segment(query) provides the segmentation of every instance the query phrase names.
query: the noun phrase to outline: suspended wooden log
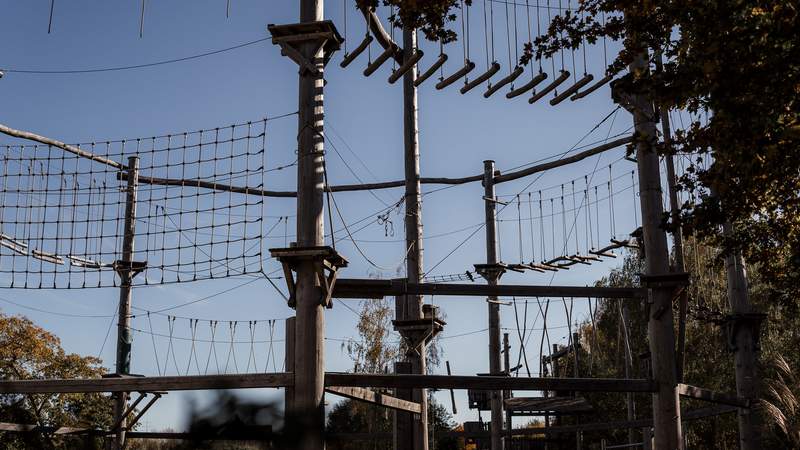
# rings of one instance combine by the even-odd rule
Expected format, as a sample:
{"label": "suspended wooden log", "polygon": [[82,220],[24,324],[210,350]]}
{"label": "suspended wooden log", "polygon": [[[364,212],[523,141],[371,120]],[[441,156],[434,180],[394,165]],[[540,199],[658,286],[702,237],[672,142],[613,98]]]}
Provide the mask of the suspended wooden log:
{"label": "suspended wooden log", "polygon": [[364,76],[369,76],[376,71],[379,67],[396,53],[400,49],[396,46],[389,46],[370,64],[367,67],[363,72]]}
{"label": "suspended wooden log", "polygon": [[351,52],[344,54],[344,57],[340,65],[343,68],[347,67],[351,63],[362,53],[366,50],[369,45],[374,39],[370,34],[366,34],[364,40]]}
{"label": "suspended wooden log", "polygon": [[28,250],[27,252],[28,245],[20,241],[16,240],[9,236],[4,234],[0,234],[0,245],[9,249],[21,255],[28,256]]}
{"label": "suspended wooden log", "polygon": [[579,80],[574,84],[562,92],[554,98],[550,100],[550,104],[554,106],[558,104],[575,93],[581,88],[590,82],[595,78],[590,74],[586,74]]}
{"label": "suspended wooden log", "polygon": [[601,87],[609,82],[613,79],[613,75],[608,75],[601,79],[594,84],[583,91],[575,93],[571,98],[571,102],[581,98],[585,97]]}
{"label": "suspended wooden log", "polygon": [[37,259],[55,264],[64,264],[63,258],[55,254],[41,251],[34,248],[31,253],[32,256]]}
{"label": "suspended wooden log", "polygon": [[437,90],[443,89],[452,84],[456,81],[470,72],[476,67],[475,63],[467,59],[464,66],[453,74],[437,83],[435,86]]}
{"label": "suspended wooden log", "polygon": [[513,82],[517,78],[524,72],[524,68],[518,65],[510,74],[493,85],[491,85],[483,95],[486,98],[488,98],[504,86]]}
{"label": "suspended wooden log", "polygon": [[531,105],[543,97],[550,92],[557,88],[558,86],[569,78],[570,74],[568,71],[561,71],[561,74],[548,85],[540,91],[534,94],[528,101]]}
{"label": "suspended wooden log", "polygon": [[398,80],[406,73],[424,56],[424,52],[418,49],[412,53],[412,55],[406,61],[391,74],[388,80],[390,84],[394,84]]}
{"label": "suspended wooden log", "polygon": [[86,268],[95,269],[99,269],[103,267],[112,267],[112,265],[103,263],[86,258],[81,257],[73,255],[67,255],[68,260],[69,258],[71,266]]}
{"label": "suspended wooden log", "polygon": [[488,80],[499,71],[501,67],[499,63],[493,62],[490,66],[487,71],[480,75],[470,82],[466,83],[460,90],[461,94],[465,94],[477,86],[484,82]]}
{"label": "suspended wooden log", "polygon": [[438,69],[444,65],[448,58],[447,54],[441,53],[438,58],[425,72],[418,76],[414,83],[415,88],[420,85],[435,73]]}
{"label": "suspended wooden log", "polygon": [[506,94],[506,97],[510,99],[518,96],[532,89],[537,85],[543,81],[548,77],[547,73],[543,72],[539,72],[536,76],[532,78],[529,82],[522,86]]}

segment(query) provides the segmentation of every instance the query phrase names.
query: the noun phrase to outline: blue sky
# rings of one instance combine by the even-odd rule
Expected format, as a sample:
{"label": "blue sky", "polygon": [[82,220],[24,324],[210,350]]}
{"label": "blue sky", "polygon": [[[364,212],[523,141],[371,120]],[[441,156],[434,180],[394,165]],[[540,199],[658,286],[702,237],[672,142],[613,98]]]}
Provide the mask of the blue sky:
{"label": "blue sky", "polygon": [[[72,143],[142,137],[218,127],[297,111],[297,68],[269,41],[195,60],[135,70],[65,75],[17,74],[8,69],[81,69],[133,65],[203,53],[267,37],[266,24],[297,22],[297,2],[232,0],[230,18],[226,18],[226,1],[148,2],[140,39],[140,2],[56,1],[51,34],[47,33],[50,1],[3,1],[0,19],[0,67],[9,70],[0,81],[1,123]],[[465,95],[458,93],[460,82],[439,92],[431,79],[418,92],[422,176],[462,176],[481,173],[484,159],[493,159],[502,172],[626,131],[632,125],[629,115],[621,111],[584,139],[585,135],[614,109],[607,86],[582,100],[552,107],[544,100],[530,106],[524,96],[507,101],[504,88],[490,99],[482,98],[483,86]],[[328,151],[329,180],[333,185],[359,182],[342,160],[365,182],[402,179],[402,86],[388,84],[389,64],[370,77],[362,76],[366,54],[345,69],[340,68],[341,53],[334,56],[326,72],[325,104],[327,133],[337,152]],[[239,321],[235,348],[239,369],[246,365],[250,353],[248,320],[275,319],[273,350],[279,371],[283,357],[283,320],[293,313],[266,280],[232,279],[138,288],[134,291],[134,306],[154,310],[229,290],[224,294],[172,311],[178,316],[223,321]],[[519,223],[523,223],[523,258],[530,260],[530,232],[526,199],[544,189],[544,199],[555,198],[556,211],[560,212],[560,185],[565,182],[567,210],[571,204],[571,179],[580,193],[587,176],[603,198],[611,164],[616,191],[621,191],[615,205],[617,235],[634,230],[634,203],[629,174],[634,167],[619,149],[561,169],[498,186],[498,194],[512,201],[521,191],[520,218],[514,201],[500,213],[501,258],[509,262],[519,261]],[[113,371],[114,330],[111,318],[68,318],[17,306],[71,314],[113,316],[118,296],[116,289],[69,291],[2,289],[0,307],[6,314],[24,314],[61,338],[66,351],[100,356]],[[483,220],[482,186],[474,183],[430,193],[424,197],[424,265],[431,275],[460,273],[485,260],[483,230],[466,239]],[[455,374],[487,372],[486,305],[480,298],[427,298],[443,308],[448,323],[441,344]],[[381,269],[369,265],[341,232],[337,249],[352,262],[343,277],[394,277],[402,274],[402,215],[391,214],[395,234],[387,236],[384,226],[375,222],[357,233],[358,246]],[[327,371],[347,370],[352,366],[342,348],[342,341],[354,336],[358,302],[350,301],[326,311]],[[401,189],[339,194],[335,198],[348,224],[376,214],[401,198]],[[509,274],[503,283],[590,285],[620,261],[613,261],[550,274]],[[169,345],[167,337],[135,333],[132,371],[153,376],[163,369]],[[293,116],[268,123],[267,166],[294,161],[296,120]],[[180,428],[187,398],[204,394],[172,393],[147,415],[144,425],[149,429]],[[326,1],[326,14],[345,35],[343,5],[347,5],[349,47],[357,45],[365,27],[349,1]],[[497,59],[508,73],[505,4],[494,3]],[[482,10],[476,6],[472,14],[471,58],[484,70]],[[551,340],[562,342],[567,333],[561,299],[554,299],[548,321]],[[267,174],[268,189],[294,190],[295,173],[293,168]],[[175,361],[169,360],[169,373],[185,369],[191,350],[189,342],[174,338]],[[268,354],[269,325],[263,322],[256,331],[256,364],[264,366]],[[293,216],[295,205],[293,199],[266,199],[266,215]],[[587,49],[587,70],[598,78],[602,76],[603,47]],[[517,356],[513,307],[502,307],[502,326],[510,328],[513,361]],[[462,50],[461,43],[445,46],[450,58],[444,72],[456,71]],[[477,418],[466,406],[466,392],[457,393],[459,421]],[[601,240],[608,241],[608,201],[600,201]],[[282,246],[285,238],[281,226],[264,240],[264,247]],[[151,317],[155,334],[169,334],[166,316]],[[528,35],[524,8],[517,9],[519,42]],[[175,320],[174,337],[189,337],[188,319]],[[584,208],[576,219],[580,245],[585,248]],[[586,315],[587,300],[575,300],[574,321]],[[439,49],[425,42],[425,68]],[[195,346],[202,364],[210,352],[207,342]],[[260,398],[279,398],[276,391],[248,392]],[[540,224],[534,219],[534,246],[539,252]],[[528,327],[541,328],[541,318],[531,327],[536,313],[531,303]],[[137,317],[133,326],[149,332],[147,319]],[[216,333],[227,339],[230,330],[225,322]],[[208,322],[201,322],[197,334],[208,335]],[[230,348],[220,344],[216,349],[222,359]],[[549,239],[553,224],[545,220],[545,236]],[[277,269],[276,261],[266,261],[265,271]],[[575,52],[580,77],[583,54]],[[539,342],[540,331],[533,331],[531,342]],[[572,55],[566,54],[565,65],[572,68]],[[288,232],[293,233],[294,221],[290,218]],[[554,227],[561,232],[559,216]],[[440,401],[450,403],[443,392]],[[443,374],[444,366],[432,370]]]}

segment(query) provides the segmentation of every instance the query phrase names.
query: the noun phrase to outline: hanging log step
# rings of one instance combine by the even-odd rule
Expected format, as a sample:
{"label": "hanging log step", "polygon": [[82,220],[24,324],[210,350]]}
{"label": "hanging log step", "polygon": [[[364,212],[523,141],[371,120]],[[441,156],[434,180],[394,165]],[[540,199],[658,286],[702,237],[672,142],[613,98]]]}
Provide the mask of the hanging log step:
{"label": "hanging log step", "polygon": [[418,49],[412,53],[408,60],[407,60],[391,74],[388,80],[390,84],[394,84],[398,80],[406,73],[413,68],[416,63],[424,56],[424,52]]}
{"label": "hanging log step", "polygon": [[482,83],[488,80],[498,72],[501,68],[500,64],[494,61],[487,70],[487,71],[477,77],[472,81],[465,84],[460,90],[461,94],[465,94]]}
{"label": "hanging log step", "polygon": [[509,75],[500,80],[494,85],[490,85],[486,92],[483,94],[485,98],[488,98],[504,86],[513,82],[517,78],[524,72],[524,68],[518,65]]}
{"label": "hanging log step", "polygon": [[587,96],[609,82],[613,79],[613,75],[608,75],[597,82],[583,91],[577,93],[571,97],[571,101],[574,101],[583,98]]}
{"label": "hanging log step", "polygon": [[425,72],[418,76],[414,82],[414,86],[417,87],[420,85],[435,73],[438,69],[444,65],[448,58],[447,54],[441,53],[438,58]]}
{"label": "hanging log step", "polygon": [[366,68],[363,73],[367,77],[374,73],[380,66],[399,51],[399,47],[393,45],[388,47],[370,64]]}
{"label": "hanging log step", "polygon": [[509,99],[514,98],[532,89],[537,85],[543,81],[548,77],[547,73],[543,72],[539,72],[536,76],[532,78],[529,82],[522,86],[507,93],[506,96]]}
{"label": "hanging log step", "polygon": [[560,75],[549,84],[540,91],[534,94],[528,101],[531,105],[537,101],[542,98],[547,94],[555,89],[561,84],[569,78],[570,74],[568,71],[561,71]]}
{"label": "hanging log step", "polygon": [[581,88],[590,82],[594,79],[593,75],[587,74],[570,87],[565,90],[554,98],[550,100],[551,106],[555,106],[575,93]]}
{"label": "hanging log step", "polygon": [[366,34],[364,40],[351,52],[344,54],[344,58],[340,64],[340,67],[345,68],[351,63],[362,53],[366,50],[369,45],[374,39],[370,34]]}
{"label": "hanging log step", "polygon": [[476,67],[475,63],[467,59],[464,66],[456,72],[448,77],[442,80],[434,86],[439,90],[443,89],[452,84],[460,78],[466,76],[470,72]]}

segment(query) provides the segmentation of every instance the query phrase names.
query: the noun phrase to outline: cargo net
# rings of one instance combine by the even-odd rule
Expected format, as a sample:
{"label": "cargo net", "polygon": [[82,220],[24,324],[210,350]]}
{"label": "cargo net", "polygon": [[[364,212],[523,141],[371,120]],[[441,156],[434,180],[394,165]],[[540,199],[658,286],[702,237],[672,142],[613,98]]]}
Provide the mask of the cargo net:
{"label": "cargo net", "polygon": [[[267,119],[260,121],[207,130],[155,137],[80,144],[75,147],[122,165],[118,167],[47,145],[2,145],[0,161],[0,287],[37,289],[56,288],[112,287],[120,284],[117,272],[123,267],[134,267],[133,285],[165,284],[240,275],[262,271],[263,200],[262,196]],[[124,264],[122,252],[125,229],[126,204],[130,191],[127,181],[132,168],[128,167],[130,156],[139,157],[138,181],[135,185],[135,213],[132,264]],[[241,187],[240,192],[220,189],[221,185]]]}

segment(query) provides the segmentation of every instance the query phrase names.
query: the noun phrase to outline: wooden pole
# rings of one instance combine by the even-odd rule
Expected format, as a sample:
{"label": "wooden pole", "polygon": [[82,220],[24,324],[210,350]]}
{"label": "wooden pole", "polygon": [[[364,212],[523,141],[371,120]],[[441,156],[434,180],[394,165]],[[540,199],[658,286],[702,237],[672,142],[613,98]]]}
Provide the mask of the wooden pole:
{"label": "wooden pole", "polygon": [[[510,357],[510,352],[509,333],[503,333],[503,341],[504,371],[507,376],[511,376]],[[512,419],[512,411],[507,409],[505,420],[505,430],[512,430],[513,426]],[[508,446],[506,447],[510,447],[510,436],[507,440]],[[510,397],[510,395],[505,395],[502,397],[506,399],[506,396]],[[510,394],[510,390],[506,392]]]}
{"label": "wooden pole", "polygon": [[[745,450],[753,450],[760,449],[758,406],[758,386],[759,376],[757,368],[758,358],[757,344],[758,338],[758,327],[756,323],[745,318],[754,312],[748,294],[748,281],[742,252],[738,249],[725,257],[725,265],[727,276],[727,291],[731,310],[733,314],[729,338],[733,345],[735,364],[735,372],[737,396],[750,400],[751,408],[740,408],[738,414],[740,449]],[[723,234],[727,237],[732,235],[733,229],[731,222],[726,222],[723,226]]]}
{"label": "wooden pole", "polygon": [[[132,280],[135,274],[132,270],[135,238],[136,212],[139,160],[135,155],[128,159],[128,172],[126,194],[125,212],[121,263],[117,269],[120,280],[120,291],[118,313],[116,357],[116,375],[130,375],[130,369],[132,334],[130,327],[132,288]],[[118,392],[115,399],[114,420],[119,426],[114,441],[114,447],[119,450],[123,449],[125,445],[125,432],[126,422],[124,415],[127,408],[128,392]]]}
{"label": "wooden pole", "polygon": [[[295,337],[296,329],[295,325],[296,317],[290,317],[285,320],[285,372],[294,373],[295,363]],[[294,387],[286,387],[284,391],[285,396],[284,409],[284,415],[286,420],[293,415]]]}
{"label": "wooden pole", "polygon": [[[620,304],[620,310],[621,320],[623,321],[624,343],[624,348],[625,352],[624,359],[624,378],[630,378],[632,369],[632,352],[630,346],[630,341],[629,326],[630,322],[629,315],[629,308],[627,304]],[[626,400],[627,420],[632,422],[635,418],[635,408],[634,399],[632,393],[626,393]],[[635,440],[634,429],[629,427],[628,432],[628,444],[634,444]]]}
{"label": "wooden pole", "polygon": [[[673,325],[672,300],[673,287],[654,287],[649,290],[649,304],[648,333],[652,362],[653,377],[659,387],[653,399],[655,438],[655,450],[673,450],[681,448],[681,424],[676,375],[675,340]],[[660,179],[659,159],[655,150],[656,134],[653,105],[645,96],[638,94],[623,100],[632,114],[637,137],[635,144],[639,183],[639,192],[642,215],[642,223],[647,275],[656,276],[668,274],[670,270],[666,233],[661,226],[662,216],[662,191]],[[637,77],[649,72],[646,54],[639,54],[630,65],[630,73]]]}
{"label": "wooden pole", "polygon": [[[684,289],[680,293],[677,346],[677,382],[683,382],[685,359],[686,322],[688,307],[688,291]],[[677,180],[674,161],[674,156],[670,154],[665,157],[668,190],[670,203],[670,213],[673,224],[678,224],[681,206],[678,202],[677,189]],[[673,242],[673,271],[679,273],[685,272],[682,229],[676,226],[672,232]],[[666,148],[671,148],[672,141],[669,111],[669,106],[661,105],[659,111],[662,127],[663,141]],[[659,52],[657,60],[657,70],[662,71],[662,56]]]}
{"label": "wooden pole", "polygon": [[[417,74],[417,67],[415,65],[403,75],[403,92],[405,203],[406,212],[405,217],[406,245],[406,269],[408,281],[421,283],[423,274],[423,251],[421,210],[420,155],[418,136],[418,102],[417,89],[414,84]],[[414,389],[412,393],[412,401],[418,403],[422,406],[420,414],[412,416],[412,435],[410,440],[415,450],[428,450],[427,393],[426,389]],[[398,318],[408,320],[421,318],[423,299],[422,295],[405,295],[399,299],[396,306]],[[413,374],[426,374],[426,346],[423,342],[410,357]],[[407,61],[414,56],[417,43],[415,30],[403,29],[403,61]]]}
{"label": "wooden pole", "polygon": [[[320,246],[324,244],[323,195],[324,148],[323,125],[324,51],[317,41],[311,40],[300,45],[300,50],[304,57],[316,66],[316,74],[301,68],[299,78],[297,214],[297,244],[301,247]],[[323,436],[324,428],[324,321],[323,306],[320,301],[321,292],[312,260],[297,264],[296,276],[295,379],[294,407],[298,418],[302,419],[301,428],[306,430],[296,448],[306,450],[317,450],[325,448]],[[323,0],[300,0],[300,22],[314,22],[323,20]]]}
{"label": "wooden pole", "polygon": [[[488,160],[484,162],[484,188],[485,210],[486,247],[487,263],[490,268],[483,275],[491,287],[497,285],[501,272],[490,267],[497,264],[496,231],[496,218],[494,178],[494,161]],[[488,296],[489,335],[489,375],[501,375],[500,321],[499,304],[496,296]],[[502,391],[491,391],[491,450],[500,450],[504,449],[502,436],[503,426],[503,406]]]}

